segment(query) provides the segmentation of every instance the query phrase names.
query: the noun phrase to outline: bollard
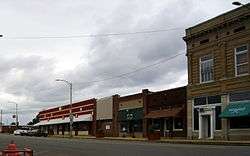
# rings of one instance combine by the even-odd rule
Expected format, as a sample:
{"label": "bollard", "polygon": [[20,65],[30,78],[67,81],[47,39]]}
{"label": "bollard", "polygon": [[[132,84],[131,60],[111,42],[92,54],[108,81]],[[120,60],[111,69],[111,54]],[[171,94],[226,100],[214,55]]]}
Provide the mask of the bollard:
{"label": "bollard", "polygon": [[8,150],[12,152],[7,155],[8,156],[19,156],[19,151],[18,153],[17,147],[13,140],[12,140],[10,144],[8,145],[7,150]]}
{"label": "bollard", "polygon": [[24,148],[25,152],[25,155],[23,156],[33,156],[33,150],[29,148]]}

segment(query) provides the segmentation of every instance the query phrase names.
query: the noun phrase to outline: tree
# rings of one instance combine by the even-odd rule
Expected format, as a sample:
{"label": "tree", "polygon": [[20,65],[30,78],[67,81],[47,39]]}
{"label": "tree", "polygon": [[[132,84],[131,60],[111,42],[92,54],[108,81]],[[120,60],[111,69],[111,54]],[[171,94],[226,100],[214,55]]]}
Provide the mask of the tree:
{"label": "tree", "polygon": [[37,114],[36,116],[33,120],[32,118],[32,121],[28,122],[27,125],[33,125],[39,122],[39,118]]}

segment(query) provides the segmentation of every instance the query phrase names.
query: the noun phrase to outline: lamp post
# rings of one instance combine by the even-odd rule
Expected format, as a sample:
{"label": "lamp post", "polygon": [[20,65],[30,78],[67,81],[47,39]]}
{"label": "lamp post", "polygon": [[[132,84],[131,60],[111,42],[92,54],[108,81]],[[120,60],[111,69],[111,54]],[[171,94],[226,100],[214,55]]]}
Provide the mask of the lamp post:
{"label": "lamp post", "polygon": [[250,9],[250,7],[248,5],[244,4],[240,3],[242,2],[235,1],[231,3],[233,4],[231,5],[241,6],[245,6],[249,11]]}
{"label": "lamp post", "polygon": [[72,133],[73,129],[73,121],[72,106],[72,83],[66,80],[62,79],[56,79],[56,81],[61,81],[66,83],[69,87],[70,91],[70,96],[69,94],[70,100],[70,112],[69,116],[70,122],[70,137],[72,138],[73,137]]}
{"label": "lamp post", "polygon": [[18,124],[19,126],[18,119],[18,112],[17,114],[18,110],[18,103],[12,101],[8,101],[8,103],[11,103],[15,104],[15,113],[16,123],[16,127],[18,130]]}

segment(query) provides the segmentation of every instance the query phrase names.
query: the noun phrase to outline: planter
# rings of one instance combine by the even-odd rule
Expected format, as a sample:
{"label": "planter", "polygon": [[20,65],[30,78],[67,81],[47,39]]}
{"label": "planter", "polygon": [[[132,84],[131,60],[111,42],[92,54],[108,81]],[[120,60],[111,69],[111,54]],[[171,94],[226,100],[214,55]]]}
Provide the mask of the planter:
{"label": "planter", "polygon": [[96,132],[96,138],[104,138],[105,136],[104,132]]}
{"label": "planter", "polygon": [[148,140],[160,140],[160,136],[161,138],[160,133],[161,132],[151,132],[153,133],[149,133],[148,136]]}

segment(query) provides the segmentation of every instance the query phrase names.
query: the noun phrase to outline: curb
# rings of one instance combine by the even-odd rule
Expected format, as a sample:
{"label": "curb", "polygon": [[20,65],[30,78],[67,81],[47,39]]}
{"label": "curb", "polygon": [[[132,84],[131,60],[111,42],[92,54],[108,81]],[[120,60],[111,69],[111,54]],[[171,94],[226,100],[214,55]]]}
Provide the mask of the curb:
{"label": "curb", "polygon": [[186,144],[203,145],[215,145],[232,146],[250,146],[250,142],[246,142],[242,141],[243,142],[237,141],[211,141],[193,140],[158,140],[152,141],[145,139],[132,139],[114,138],[110,138],[104,137],[104,138],[86,137],[87,138],[81,137],[75,137],[71,138],[67,137],[53,136],[49,136],[47,137],[54,138],[68,139],[85,140],[105,140],[114,141],[135,142],[139,142],[156,143],[174,144]]}

